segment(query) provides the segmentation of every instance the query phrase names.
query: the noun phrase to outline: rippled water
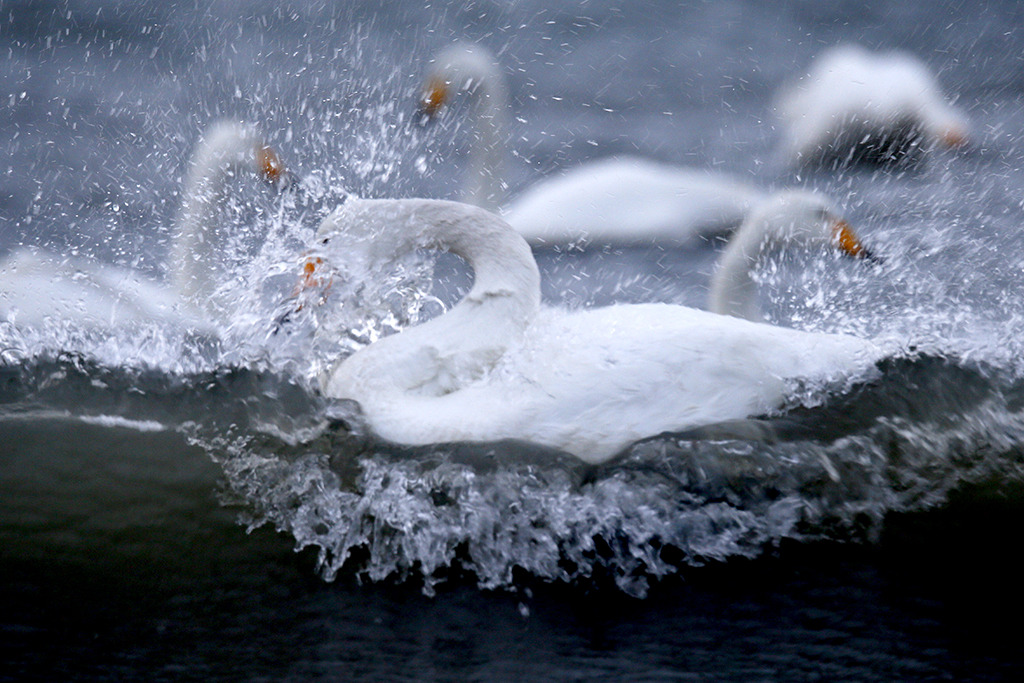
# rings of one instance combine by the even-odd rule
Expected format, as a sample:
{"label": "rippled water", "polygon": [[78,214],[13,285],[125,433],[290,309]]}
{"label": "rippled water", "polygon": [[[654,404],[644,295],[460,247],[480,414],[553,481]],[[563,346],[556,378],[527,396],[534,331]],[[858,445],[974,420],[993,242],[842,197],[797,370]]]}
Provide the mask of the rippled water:
{"label": "rippled water", "polygon": [[[259,122],[300,181],[282,194],[235,179],[222,221],[237,228],[222,288],[238,305],[216,339],[146,323],[113,330],[56,323],[39,330],[0,320],[0,604],[1,679],[428,679],[1000,679],[1022,665],[1014,634],[1001,619],[1022,607],[1011,531],[1021,516],[1024,432],[1022,197],[1018,5],[787,3],[771,10],[749,3],[462,4],[439,7],[370,3],[210,4],[66,3],[0,2],[7,105],[0,110],[7,164],[0,164],[0,251],[29,244],[123,265],[160,279],[187,155],[206,122],[225,114]],[[363,266],[334,287],[331,313],[282,316],[304,248],[320,218],[345,196],[456,196],[471,131],[458,107],[431,129],[415,122],[416,83],[432,51],[457,38],[480,40],[500,53],[517,109],[509,159],[513,192],[556,168],[621,151],[730,170],[766,187],[803,185],[829,192],[884,264],[872,269],[826,256],[774,253],[758,273],[768,319],[791,327],[866,335],[898,350],[873,373],[846,387],[794,387],[787,408],[771,415],[646,439],[602,467],[518,441],[401,448],[376,439],[354,404],[320,397],[313,378],[340,355],[446,309],[469,287],[470,275],[459,260],[418,254]],[[770,96],[823,46],[843,40],[916,51],[975,122],[976,146],[896,168],[859,167],[794,173],[777,164]],[[538,252],[546,304],[570,307],[656,301],[702,306],[718,243],[681,248],[577,249]]]}

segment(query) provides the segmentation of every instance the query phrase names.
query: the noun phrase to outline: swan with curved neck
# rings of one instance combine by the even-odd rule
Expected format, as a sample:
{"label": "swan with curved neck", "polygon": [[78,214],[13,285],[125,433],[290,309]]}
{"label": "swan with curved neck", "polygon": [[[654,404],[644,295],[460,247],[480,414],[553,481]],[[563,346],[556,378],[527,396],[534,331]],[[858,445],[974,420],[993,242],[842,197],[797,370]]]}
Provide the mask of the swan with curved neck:
{"label": "swan with curved neck", "polygon": [[763,321],[756,294],[757,290],[752,274],[761,253],[772,247],[786,248],[796,246],[814,249],[820,249],[833,244],[847,255],[857,258],[870,257],[869,252],[863,247],[851,228],[827,198],[817,193],[803,190],[790,190],[776,193],[758,205],[730,240],[719,261],[711,281],[707,308],[713,312],[738,317],[757,322]]}
{"label": "swan with curved neck", "polygon": [[248,170],[274,184],[285,179],[285,169],[274,151],[265,144],[254,127],[232,122],[218,122],[209,128],[194,153],[183,191],[183,202],[176,223],[170,257],[171,286],[147,279],[130,270],[33,248],[19,248],[0,263],[0,316],[21,325],[40,327],[50,322],[73,321],[115,327],[134,321],[159,321],[212,331],[210,319],[218,313],[210,296],[217,288],[217,268],[220,239],[216,226],[217,210],[224,200],[227,180],[232,174]]}
{"label": "swan with curved neck", "polygon": [[939,146],[958,148],[968,144],[969,125],[964,115],[947,102],[935,78],[917,57],[901,52],[874,54],[854,44],[831,48],[817,57],[804,78],[781,93],[776,106],[787,128],[781,149],[789,165],[805,165],[833,161],[843,163],[856,160],[883,162],[898,161],[907,155]]}
{"label": "swan with curved neck", "polygon": [[[588,462],[603,462],[642,437],[766,413],[783,404],[789,382],[803,380],[823,383],[868,370],[882,353],[869,341],[842,335],[803,332],[676,305],[660,304],[623,305],[570,312],[541,308],[538,271],[527,244],[500,217],[475,207],[436,199],[352,201],[334,212],[320,225],[318,240],[345,241],[345,258],[362,249],[388,256],[421,246],[454,251],[470,262],[477,279],[470,293],[448,313],[374,343],[342,360],[320,378],[326,395],[359,401],[372,429],[385,440],[412,445],[465,440],[523,439],[562,449]],[[741,230],[769,240],[794,239],[836,245],[859,257],[865,254],[847,227],[838,233],[833,219],[820,211],[823,201],[812,195],[775,199],[778,210],[754,213]],[[747,309],[751,303],[724,296],[727,305]],[[359,246],[346,241],[353,232],[363,237]]]}
{"label": "swan with curved neck", "polygon": [[432,118],[459,93],[465,93],[476,130],[462,200],[502,214],[532,245],[556,245],[587,240],[603,244],[684,243],[697,236],[727,233],[738,226],[752,205],[765,198],[759,189],[729,176],[632,157],[618,157],[585,163],[557,176],[536,183],[506,207],[505,155],[508,132],[509,107],[504,78],[491,54],[482,47],[457,43],[438,54],[427,74],[420,109]]}
{"label": "swan with curved neck", "polygon": [[222,239],[218,238],[217,219],[219,210],[225,199],[227,180],[236,173],[250,172],[273,184],[285,180],[285,169],[275,151],[267,145],[255,127],[230,121],[220,121],[211,126],[204,135],[193,156],[183,190],[183,202],[177,221],[169,262],[173,285],[183,299],[201,307],[209,305],[210,297],[219,285],[215,277]]}
{"label": "swan with curved neck", "polygon": [[519,339],[540,308],[540,276],[527,244],[492,214],[472,205],[450,202],[406,200],[363,200],[344,205],[326,218],[317,232],[321,241],[339,233],[346,235],[356,225],[372,261],[380,261],[387,255],[427,248],[451,252],[465,259],[474,268],[475,280],[471,291],[454,307],[442,316],[376,342],[338,365],[326,380],[325,389],[332,396],[353,390],[361,395],[399,395],[440,396],[481,378]]}

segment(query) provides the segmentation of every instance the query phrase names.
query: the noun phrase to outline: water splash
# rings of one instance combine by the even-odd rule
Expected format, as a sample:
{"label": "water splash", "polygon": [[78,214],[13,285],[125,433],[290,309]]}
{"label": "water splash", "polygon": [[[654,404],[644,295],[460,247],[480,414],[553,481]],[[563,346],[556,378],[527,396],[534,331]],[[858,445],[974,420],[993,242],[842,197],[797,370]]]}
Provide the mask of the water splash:
{"label": "water splash", "polygon": [[[720,425],[641,441],[613,463],[591,468],[568,456],[519,442],[401,448],[375,441],[352,404],[326,406],[315,429],[297,440],[240,431],[226,436],[195,425],[189,435],[221,464],[226,474],[226,500],[241,507],[247,526],[271,524],[295,537],[296,548],[316,547],[322,573],[328,580],[345,571],[367,580],[417,580],[429,594],[449,578],[470,575],[481,587],[513,589],[525,578],[578,583],[609,582],[630,595],[643,596],[652,582],[692,565],[758,555],[786,540],[836,539],[869,541],[877,537],[889,513],[933,508],[947,501],[951,492],[980,482],[1021,482],[1024,476],[1024,388],[998,373],[942,359],[895,360],[881,368],[879,378],[819,406],[792,408],[775,417]],[[936,392],[935,387],[957,385],[958,392]]]}

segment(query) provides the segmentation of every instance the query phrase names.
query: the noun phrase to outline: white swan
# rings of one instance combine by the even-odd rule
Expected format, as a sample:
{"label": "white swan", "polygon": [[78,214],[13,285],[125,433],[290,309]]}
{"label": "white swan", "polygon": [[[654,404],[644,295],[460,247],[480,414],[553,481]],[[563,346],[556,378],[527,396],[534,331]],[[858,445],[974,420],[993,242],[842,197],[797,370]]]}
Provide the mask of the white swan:
{"label": "white swan", "polygon": [[804,79],[782,91],[775,107],[787,127],[781,147],[786,159],[792,165],[819,163],[832,160],[843,162],[861,158],[884,161],[897,159],[916,148],[942,145],[953,148],[964,146],[969,139],[969,125],[965,116],[945,100],[935,79],[924,64],[910,54],[899,52],[874,54],[854,44],[834,48],[818,55]]}
{"label": "white swan", "polygon": [[[661,304],[624,305],[571,312],[540,308],[539,273],[526,242],[497,216],[477,207],[444,200],[359,200],[340,207],[322,222],[317,236],[321,243],[342,241],[342,259],[362,249],[381,259],[419,246],[447,250],[464,257],[475,271],[475,284],[465,298],[446,314],[378,341],[345,358],[320,378],[325,395],[358,401],[375,433],[402,445],[517,438],[562,449],[590,463],[603,462],[643,437],[766,413],[782,404],[790,381],[825,382],[869,369],[882,353],[873,343],[849,336],[803,332],[675,305]],[[744,244],[776,239],[838,245],[857,256],[865,254],[847,226],[833,217],[826,202],[808,193],[788,193],[772,199],[743,225]],[[749,249],[737,247],[736,256],[724,259],[712,296],[725,310],[748,311]],[[305,268],[305,278],[326,263],[310,261]],[[352,234],[361,236],[361,246],[353,243]]]}
{"label": "white swan", "polygon": [[233,122],[218,122],[208,129],[193,156],[183,192],[183,203],[177,220],[170,257],[171,285],[150,280],[128,269],[23,246],[0,262],[0,317],[20,325],[38,328],[53,322],[69,321],[94,326],[117,327],[132,321],[152,321],[210,331],[217,311],[211,294],[217,289],[218,237],[215,222],[229,175],[245,169],[273,182],[283,180],[285,171],[276,153],[265,144],[255,128]]}
{"label": "white swan", "polygon": [[467,94],[476,131],[462,200],[502,214],[532,245],[556,245],[587,240],[597,243],[623,245],[648,242],[683,243],[697,236],[727,233],[740,224],[750,207],[765,197],[761,190],[728,175],[675,166],[634,157],[618,157],[587,163],[533,185],[506,207],[505,162],[509,109],[504,80],[491,54],[482,47],[457,43],[438,54],[427,74],[421,109],[432,118],[460,91]]}

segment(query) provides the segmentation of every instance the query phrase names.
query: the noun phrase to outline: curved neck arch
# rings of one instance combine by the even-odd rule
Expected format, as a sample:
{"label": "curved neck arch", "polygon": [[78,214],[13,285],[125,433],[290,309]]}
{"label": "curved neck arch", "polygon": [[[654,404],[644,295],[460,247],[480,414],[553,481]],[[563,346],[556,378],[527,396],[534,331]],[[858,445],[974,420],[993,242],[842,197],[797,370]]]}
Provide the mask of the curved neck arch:
{"label": "curved neck arch", "polygon": [[540,307],[540,275],[530,250],[524,239],[496,215],[471,205],[439,200],[406,199],[402,200],[364,200],[345,205],[325,219],[319,233],[359,231],[373,255],[392,255],[422,248],[447,251],[462,257],[474,271],[474,284],[465,297],[445,314],[372,344],[339,363],[325,380],[326,389],[332,396],[358,398],[369,392],[388,394],[413,392],[423,395],[441,395],[457,389],[486,372],[523,334]]}

